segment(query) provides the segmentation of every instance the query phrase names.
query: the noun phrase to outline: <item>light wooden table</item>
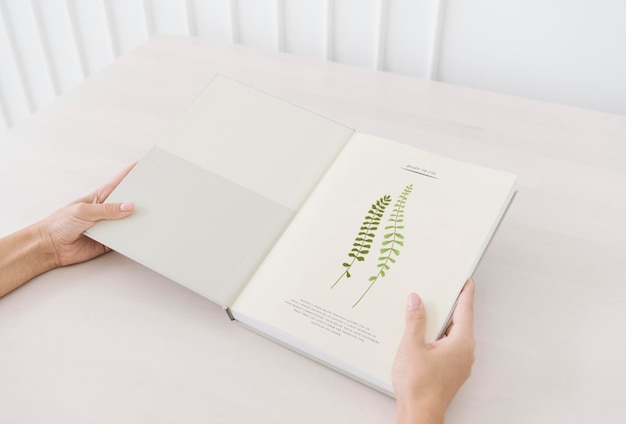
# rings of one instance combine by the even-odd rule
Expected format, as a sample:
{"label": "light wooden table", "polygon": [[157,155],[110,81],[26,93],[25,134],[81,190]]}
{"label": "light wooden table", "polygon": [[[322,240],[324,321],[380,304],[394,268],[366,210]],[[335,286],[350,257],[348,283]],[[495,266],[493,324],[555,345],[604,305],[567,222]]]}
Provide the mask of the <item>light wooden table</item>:
{"label": "light wooden table", "polygon": [[[624,395],[626,344],[623,328],[626,324],[626,118],[324,62],[177,37],[156,37],[100,72],[0,139],[0,234],[4,235],[43,217],[64,204],[101,185],[125,165],[141,157],[216,72],[223,73],[362,131],[395,139],[444,155],[517,173],[520,179],[520,193],[477,272],[476,321],[477,359],[472,376],[450,407],[448,423],[489,423],[626,422]],[[393,400],[227,321],[223,311],[206,300],[113,252],[92,262],[53,271],[34,280],[0,300],[0,422],[5,423],[222,423],[378,423],[394,421]]]}

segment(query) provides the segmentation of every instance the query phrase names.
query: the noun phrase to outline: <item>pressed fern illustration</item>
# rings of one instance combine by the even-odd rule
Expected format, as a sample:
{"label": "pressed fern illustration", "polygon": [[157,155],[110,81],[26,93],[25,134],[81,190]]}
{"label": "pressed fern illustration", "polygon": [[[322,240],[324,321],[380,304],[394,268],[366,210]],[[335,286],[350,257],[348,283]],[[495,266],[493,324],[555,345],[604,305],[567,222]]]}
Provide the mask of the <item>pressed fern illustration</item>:
{"label": "pressed fern illustration", "polygon": [[369,277],[370,284],[358,300],[354,303],[353,308],[357,306],[376,282],[380,278],[385,277],[387,271],[389,271],[391,264],[396,263],[397,257],[400,253],[399,247],[404,246],[404,235],[399,231],[404,229],[404,210],[407,199],[413,189],[413,185],[411,184],[406,186],[394,205],[390,216],[388,219],[389,225],[384,228],[390,231],[385,234],[380,251],[381,256],[378,257],[378,262],[377,267],[379,269],[377,274]]}
{"label": "pressed fern illustration", "polygon": [[351,260],[342,264],[345,270],[330,288],[334,288],[344,276],[348,278],[351,278],[350,270],[355,263],[364,261],[366,256],[369,252],[371,245],[375,236],[375,231],[377,230],[386,208],[390,204],[392,199],[389,195],[385,195],[372,204],[361,226],[352,248],[348,256]]}

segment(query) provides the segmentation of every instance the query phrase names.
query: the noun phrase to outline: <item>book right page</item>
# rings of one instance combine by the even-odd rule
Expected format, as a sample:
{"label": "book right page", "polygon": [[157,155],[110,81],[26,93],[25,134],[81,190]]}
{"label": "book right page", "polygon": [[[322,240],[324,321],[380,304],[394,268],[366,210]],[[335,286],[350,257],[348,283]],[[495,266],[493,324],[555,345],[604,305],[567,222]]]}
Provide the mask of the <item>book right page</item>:
{"label": "book right page", "polygon": [[470,277],[515,191],[515,175],[444,158],[397,142],[356,133],[303,206],[234,304],[232,311],[237,320],[384,391],[391,392],[390,375],[392,361],[404,327],[404,305],[408,293],[417,291],[423,299],[427,313],[427,339],[433,341],[443,328],[465,281]]}

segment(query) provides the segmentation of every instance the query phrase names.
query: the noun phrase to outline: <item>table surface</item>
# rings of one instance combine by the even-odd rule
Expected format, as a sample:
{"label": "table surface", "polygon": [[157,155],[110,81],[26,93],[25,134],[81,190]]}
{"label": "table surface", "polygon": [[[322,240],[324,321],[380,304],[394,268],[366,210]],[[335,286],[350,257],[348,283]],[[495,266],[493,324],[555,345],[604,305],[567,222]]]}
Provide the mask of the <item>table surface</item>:
{"label": "table surface", "polygon": [[[449,408],[447,423],[626,422],[623,384],[626,379],[624,324],[626,313],[626,117],[561,106],[327,62],[174,36],[159,36],[121,58],[0,138],[0,236],[36,221],[105,182],[127,164],[140,158],[218,71],[364,132],[392,138],[439,154],[519,174],[520,192],[475,275],[477,282],[475,311],[476,361],[472,375]],[[244,423],[393,422],[394,400],[228,321],[223,311],[212,303],[114,252],[89,262],[51,271],[0,299],[0,420],[4,423],[56,422],[73,423],[200,423],[213,422]]]}

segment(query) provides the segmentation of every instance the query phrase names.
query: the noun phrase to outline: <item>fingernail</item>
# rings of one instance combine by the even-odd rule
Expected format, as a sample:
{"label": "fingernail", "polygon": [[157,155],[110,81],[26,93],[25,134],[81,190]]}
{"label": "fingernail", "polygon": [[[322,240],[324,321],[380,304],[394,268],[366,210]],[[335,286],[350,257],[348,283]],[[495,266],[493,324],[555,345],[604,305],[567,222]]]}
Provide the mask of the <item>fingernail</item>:
{"label": "fingernail", "polygon": [[407,302],[407,309],[409,310],[413,310],[421,307],[422,305],[422,301],[420,297],[420,296],[415,293],[411,293],[408,297]]}
{"label": "fingernail", "polygon": [[122,203],[120,206],[120,211],[125,212],[131,211],[134,210],[135,206],[134,202],[128,202],[126,203]]}

